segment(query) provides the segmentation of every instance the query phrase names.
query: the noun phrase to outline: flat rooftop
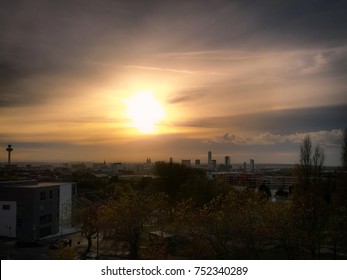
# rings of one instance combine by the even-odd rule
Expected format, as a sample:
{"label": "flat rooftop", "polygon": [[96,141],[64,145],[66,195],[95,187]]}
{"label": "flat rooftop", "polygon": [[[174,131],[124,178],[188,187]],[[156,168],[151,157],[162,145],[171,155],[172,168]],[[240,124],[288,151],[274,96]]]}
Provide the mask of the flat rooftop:
{"label": "flat rooftop", "polygon": [[42,188],[46,187],[59,186],[62,184],[68,183],[70,182],[40,182],[40,183],[34,180],[26,180],[24,181],[0,181],[0,187],[22,188]]}

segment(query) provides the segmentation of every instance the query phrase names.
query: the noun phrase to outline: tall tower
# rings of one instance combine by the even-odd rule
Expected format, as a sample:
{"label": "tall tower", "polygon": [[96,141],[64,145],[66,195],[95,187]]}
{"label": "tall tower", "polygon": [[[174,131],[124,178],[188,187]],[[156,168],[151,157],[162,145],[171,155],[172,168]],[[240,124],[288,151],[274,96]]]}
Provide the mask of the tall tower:
{"label": "tall tower", "polygon": [[254,170],[254,166],[255,164],[254,159],[250,159],[250,167],[252,171]]}
{"label": "tall tower", "polygon": [[210,151],[208,151],[208,165],[210,165],[212,160],[212,152]]}
{"label": "tall tower", "polygon": [[11,153],[13,150],[12,145],[9,144],[6,150],[8,153],[8,165],[12,164],[11,163]]}
{"label": "tall tower", "polygon": [[230,157],[229,156],[225,156],[224,160],[224,164],[227,168],[228,167],[230,166]]}

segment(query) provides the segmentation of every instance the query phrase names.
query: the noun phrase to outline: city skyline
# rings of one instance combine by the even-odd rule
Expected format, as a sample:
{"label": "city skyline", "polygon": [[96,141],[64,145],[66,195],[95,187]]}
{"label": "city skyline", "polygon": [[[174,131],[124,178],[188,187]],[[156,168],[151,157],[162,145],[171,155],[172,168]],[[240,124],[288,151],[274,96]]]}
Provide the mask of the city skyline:
{"label": "city skyline", "polygon": [[190,158],[192,162],[196,159],[207,160],[207,151],[211,150],[220,163],[226,155],[231,157],[231,163],[242,163],[254,159],[256,163],[299,163],[299,146],[309,133],[313,142],[323,145],[326,155],[326,165],[340,165],[340,152],[343,130],[347,125],[347,82],[345,78],[347,67],[347,4],[343,1],[255,1],[104,1],[48,1],[12,1],[1,4],[0,15],[0,149],[0,162],[7,162],[6,146],[12,144],[13,148],[12,161],[54,161],[58,162],[81,161],[102,161],[142,162],[149,157],[154,160]]}

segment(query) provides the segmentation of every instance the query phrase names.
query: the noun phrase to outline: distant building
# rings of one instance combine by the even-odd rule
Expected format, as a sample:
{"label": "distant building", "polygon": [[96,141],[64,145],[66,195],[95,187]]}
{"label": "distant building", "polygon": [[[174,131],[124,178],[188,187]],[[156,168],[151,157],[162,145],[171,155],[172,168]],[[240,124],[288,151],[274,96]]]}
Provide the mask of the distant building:
{"label": "distant building", "polygon": [[224,161],[224,163],[225,167],[229,167],[230,165],[230,157],[229,156],[225,156]]}
{"label": "distant building", "polygon": [[201,163],[200,160],[201,159],[196,159],[195,162],[195,167],[199,167]]}
{"label": "distant building", "polygon": [[152,164],[151,158],[147,158],[145,164],[143,166],[143,174],[147,174],[147,175],[151,174],[153,170],[154,164]]}
{"label": "distant building", "polygon": [[291,176],[269,176],[262,174],[253,173],[247,172],[228,172],[230,173],[224,174],[226,182],[233,186],[238,187],[246,187],[256,189],[260,187],[261,185],[265,185],[275,192],[277,189],[289,190],[295,183],[296,178]]}
{"label": "distant building", "polygon": [[211,160],[210,164],[210,168],[214,169],[214,171],[217,167],[217,161],[215,160]]}
{"label": "distant building", "polygon": [[212,152],[210,151],[208,151],[208,165],[210,165],[212,161]]}
{"label": "distant building", "polygon": [[245,171],[247,167],[247,163],[245,161],[244,163],[244,169]]}
{"label": "distant building", "polygon": [[191,160],[189,159],[182,159],[181,164],[185,166],[190,167],[191,165]]}
{"label": "distant building", "polygon": [[120,162],[116,162],[118,163],[112,163],[111,165],[112,175],[118,175],[120,172],[121,171],[123,170],[123,164]]}
{"label": "distant building", "polygon": [[254,159],[250,159],[250,167],[251,171],[254,171],[255,167]]}
{"label": "distant building", "polygon": [[97,170],[100,169],[101,169],[107,164],[103,163],[93,163],[92,168]]}
{"label": "distant building", "polygon": [[87,168],[85,164],[83,163],[78,163],[74,164],[71,164],[71,169],[75,171],[85,170]]}
{"label": "distant building", "polygon": [[57,234],[63,234],[71,231],[72,227],[72,214],[75,198],[76,200],[77,191],[75,183],[39,183],[32,180],[30,181],[16,181],[0,182],[0,236],[4,236],[16,238],[23,240],[36,240],[46,236]]}

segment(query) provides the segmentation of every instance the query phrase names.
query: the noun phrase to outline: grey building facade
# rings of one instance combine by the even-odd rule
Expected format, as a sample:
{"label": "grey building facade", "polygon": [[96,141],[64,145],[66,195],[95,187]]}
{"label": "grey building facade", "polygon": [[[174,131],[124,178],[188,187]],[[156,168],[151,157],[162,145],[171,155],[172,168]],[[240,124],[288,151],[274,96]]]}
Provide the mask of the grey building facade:
{"label": "grey building facade", "polygon": [[[61,227],[61,199],[61,189],[62,183],[38,183],[35,181],[15,181],[11,182],[0,182],[0,201],[3,206],[0,210],[1,217],[5,217],[0,222],[0,235],[12,231],[11,237],[14,237],[20,240],[36,240],[46,236],[58,234]],[[71,187],[71,206],[76,194],[76,187],[73,183],[69,183]],[[12,220],[8,217],[15,217],[15,221]]]}

